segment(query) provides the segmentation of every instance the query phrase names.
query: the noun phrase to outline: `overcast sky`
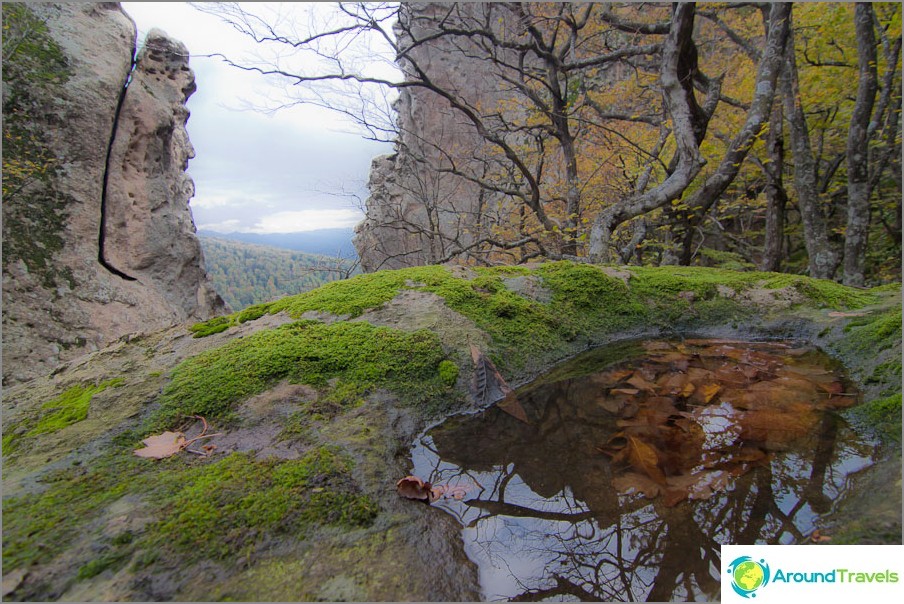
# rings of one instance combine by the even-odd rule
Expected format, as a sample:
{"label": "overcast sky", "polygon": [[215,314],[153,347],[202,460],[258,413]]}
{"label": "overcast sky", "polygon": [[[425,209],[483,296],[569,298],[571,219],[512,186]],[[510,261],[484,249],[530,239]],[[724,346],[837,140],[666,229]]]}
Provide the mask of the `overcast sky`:
{"label": "overcast sky", "polygon": [[[255,51],[253,43],[214,16],[203,13],[185,3],[145,2],[122,2],[124,9],[137,23],[139,44],[150,29],[156,26],[186,45],[192,57],[189,64],[195,73],[198,89],[187,103],[191,116],[186,126],[197,156],[190,161],[188,172],[195,182],[196,193],[190,204],[197,228],[224,232],[238,231],[264,233],[289,232],[352,226],[363,218],[358,202],[341,193],[355,193],[364,201],[370,162],[375,156],[391,152],[391,146],[366,140],[354,132],[354,125],[326,109],[304,105],[282,110],[273,115],[242,108],[250,101],[259,104],[263,95],[274,92],[261,76],[231,68],[218,59],[199,56],[219,52],[232,56]],[[288,10],[306,10],[305,3],[287,3]]]}

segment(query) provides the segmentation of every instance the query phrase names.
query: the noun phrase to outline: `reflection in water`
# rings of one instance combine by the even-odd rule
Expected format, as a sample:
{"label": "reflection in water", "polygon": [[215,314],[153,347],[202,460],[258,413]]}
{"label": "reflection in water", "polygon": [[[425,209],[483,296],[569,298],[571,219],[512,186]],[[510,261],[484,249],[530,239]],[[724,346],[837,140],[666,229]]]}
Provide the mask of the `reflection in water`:
{"label": "reflection in water", "polygon": [[[746,409],[786,401],[799,406],[805,388],[799,380],[791,391],[775,391],[772,385],[790,383],[786,373],[813,377],[827,397],[839,396],[839,378],[824,370],[831,362],[820,353],[776,345],[753,344],[732,346],[697,341],[695,346],[676,345],[690,362],[656,344],[652,355],[612,366],[589,369],[586,356],[564,368],[516,392],[529,420],[527,424],[495,408],[476,415],[452,419],[422,437],[413,449],[414,475],[467,493],[461,501],[449,497],[433,503],[460,520],[468,555],[478,564],[484,597],[495,600],[688,600],[719,598],[720,544],[791,543],[804,541],[844,489],[848,475],[870,465],[874,444],[861,439],[832,411],[808,411],[807,432],[784,430],[780,439],[757,423],[757,430],[743,429],[727,432],[735,442],[718,444],[719,450],[748,451],[756,447],[767,453],[760,462],[726,474],[726,487],[704,498],[679,499],[618,493],[612,481],[633,471],[602,452],[599,445],[615,441],[642,416],[646,397],[662,407],[662,391],[634,394],[636,401],[611,402],[633,391],[618,382],[641,372],[667,386],[675,375],[704,367],[726,379],[725,368],[749,369],[747,351],[754,349],[760,373],[750,372],[745,385],[725,386],[705,404],[694,405],[687,391],[672,397],[677,414],[706,423],[699,409]],[[785,416],[777,414],[774,427],[781,432]],[[767,382],[769,396],[744,394],[765,391]],[[752,411],[736,411],[734,421]]]}

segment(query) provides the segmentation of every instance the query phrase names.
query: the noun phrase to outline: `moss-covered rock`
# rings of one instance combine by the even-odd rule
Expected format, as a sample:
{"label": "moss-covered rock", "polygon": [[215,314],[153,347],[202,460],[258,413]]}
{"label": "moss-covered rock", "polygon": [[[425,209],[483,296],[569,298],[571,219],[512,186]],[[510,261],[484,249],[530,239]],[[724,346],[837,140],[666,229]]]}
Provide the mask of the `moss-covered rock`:
{"label": "moss-covered rock", "polygon": [[[856,290],[799,276],[693,268],[614,268],[559,262],[527,267],[460,269],[423,267],[365,275],[186,328],[121,343],[4,395],[4,571],[28,570],[14,598],[193,599],[472,599],[478,597],[476,572],[463,553],[454,519],[396,497],[393,482],[409,472],[408,445],[425,426],[450,414],[471,409],[472,344],[491,357],[510,384],[521,384],[573,354],[598,345],[601,355],[631,354],[619,341],[629,336],[700,334],[800,338],[815,343],[843,361],[865,393],[866,403],[850,413],[861,425],[880,434],[892,452],[900,429],[900,289]],[[150,432],[174,428],[195,436],[201,422],[189,416],[203,416],[217,435],[192,447],[204,456],[187,452],[159,461],[135,458],[131,452]],[[867,517],[861,527],[871,535],[889,531],[870,528]],[[7,434],[17,434],[18,447],[7,448]]]}

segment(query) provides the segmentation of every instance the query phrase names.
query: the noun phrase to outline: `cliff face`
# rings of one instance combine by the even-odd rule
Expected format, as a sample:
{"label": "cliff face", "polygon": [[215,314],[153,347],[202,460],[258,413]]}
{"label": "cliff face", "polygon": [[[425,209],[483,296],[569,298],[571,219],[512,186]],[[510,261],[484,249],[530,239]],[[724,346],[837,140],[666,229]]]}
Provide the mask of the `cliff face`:
{"label": "cliff face", "polygon": [[[466,248],[481,234],[491,230],[500,201],[460,174],[481,176],[497,168],[474,127],[463,115],[434,93],[422,88],[407,88],[401,91],[396,106],[398,131],[395,155],[376,158],[372,164],[365,220],[356,228],[355,246],[365,271],[423,265],[444,261],[451,250]],[[463,51],[468,42],[448,37],[438,37],[411,49],[410,56],[439,87],[453,91],[472,106],[490,106],[502,100],[499,81],[492,78],[483,58]],[[424,39],[437,32],[442,16],[451,27],[451,18],[475,19],[490,9],[483,3],[459,3],[455,15],[449,15],[449,5],[438,3],[405,3],[400,14],[402,26],[395,29],[401,45],[410,44],[409,30],[417,39]],[[411,63],[403,60],[399,65],[406,74],[411,74]]]}
{"label": "cliff face", "polygon": [[204,319],[226,308],[208,282],[188,203],[194,187],[184,171],[193,152],[183,125],[188,115],[184,102],[195,89],[184,46],[153,31],[132,72],[136,33],[135,25],[116,3],[74,4],[34,4],[15,13],[4,4],[4,55],[10,30],[38,31],[4,65],[4,139],[26,142],[4,151],[3,256],[3,380],[5,385],[46,373],[62,362],[110,343],[126,334],[156,330],[181,322]]}

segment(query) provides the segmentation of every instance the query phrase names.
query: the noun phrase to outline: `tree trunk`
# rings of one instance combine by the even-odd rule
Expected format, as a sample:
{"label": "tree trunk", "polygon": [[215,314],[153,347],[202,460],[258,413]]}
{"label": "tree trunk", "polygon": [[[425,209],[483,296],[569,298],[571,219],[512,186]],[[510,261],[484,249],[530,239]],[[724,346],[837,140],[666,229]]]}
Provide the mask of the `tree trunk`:
{"label": "tree trunk", "polygon": [[693,82],[686,78],[682,80],[679,76],[679,64],[686,66],[688,58],[680,56],[694,46],[692,42],[695,8],[694,3],[675,3],[673,10],[669,32],[663,44],[660,78],[666,108],[672,122],[679,160],[674,172],[659,185],[643,194],[629,197],[605,209],[598,214],[591,228],[589,254],[591,261],[601,263],[610,262],[610,242],[614,228],[627,220],[662,206],[679,197],[697,174],[705,163],[695,139],[694,112],[688,98],[693,96]]}
{"label": "tree trunk", "polygon": [[787,197],[782,179],[784,166],[783,116],[781,100],[775,99],[770,120],[770,128],[766,143],[767,161],[763,168],[766,179],[765,193],[767,198],[764,251],[759,270],[780,272],[783,255],[785,216],[785,207],[787,203]]}
{"label": "tree trunk", "polygon": [[853,286],[864,286],[865,259],[870,221],[870,195],[868,149],[868,130],[878,88],[876,40],[873,27],[873,9],[870,4],[859,2],[855,8],[855,24],[858,49],[859,81],[856,101],[851,119],[847,141],[848,201],[847,226],[845,235],[843,284]]}
{"label": "tree trunk", "polygon": [[812,151],[806,118],[802,106],[799,88],[797,67],[792,32],[785,50],[785,71],[787,77],[781,79],[785,116],[788,124],[794,164],[794,183],[803,226],[805,244],[808,254],[809,273],[811,277],[829,279],[833,277],[837,269],[839,261],[838,254],[829,240],[827,221],[820,204],[817,187],[816,162]]}

